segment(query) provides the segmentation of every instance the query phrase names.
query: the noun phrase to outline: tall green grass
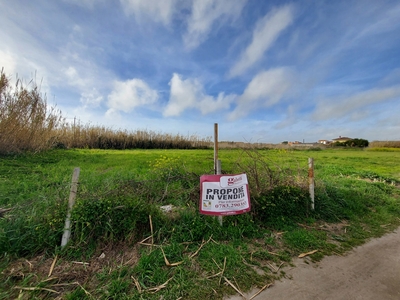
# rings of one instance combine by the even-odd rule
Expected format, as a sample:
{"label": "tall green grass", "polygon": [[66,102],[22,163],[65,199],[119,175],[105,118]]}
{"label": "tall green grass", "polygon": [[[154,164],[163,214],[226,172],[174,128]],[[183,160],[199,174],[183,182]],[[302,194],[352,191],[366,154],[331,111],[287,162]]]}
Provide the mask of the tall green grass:
{"label": "tall green grass", "polygon": [[[83,150],[56,150],[35,154],[28,153],[2,157],[0,161],[0,208],[10,209],[0,220],[0,298],[18,298],[18,290],[15,286],[30,288],[37,286],[58,290],[65,299],[105,299],[109,298],[154,299],[176,299],[180,297],[191,299],[213,298],[218,299],[234,291],[223,279],[215,275],[225,267],[224,276],[245,290],[254,285],[261,287],[282,273],[271,271],[271,266],[287,263],[292,255],[313,250],[320,250],[311,258],[319,260],[324,254],[339,253],[373,236],[377,236],[400,223],[400,192],[397,186],[400,176],[393,162],[399,159],[398,153],[363,151],[325,150],[321,151],[254,150],[221,150],[219,156],[225,173],[247,172],[249,178],[252,209],[250,213],[224,218],[222,228],[216,218],[199,214],[199,175],[213,172],[213,150],[132,150],[120,151],[87,149]],[[49,266],[42,272],[30,270],[28,265],[19,271],[24,275],[20,277],[10,271],[21,261],[34,261],[39,254],[44,263],[58,254],[60,267],[77,260],[97,267],[102,251],[108,259],[101,268],[88,268],[77,280],[81,286],[66,285],[61,288],[46,280]],[[72,216],[72,239],[63,251],[60,247],[72,172],[78,165],[81,169],[78,193]],[[315,211],[310,211],[307,181],[307,159],[310,154],[315,155],[316,192]],[[117,257],[127,249],[138,249],[137,262],[129,265]],[[326,229],[329,223],[346,224],[346,230],[332,232]],[[34,297],[40,298],[52,297],[44,291],[25,292]],[[168,282],[167,287],[154,294],[145,291]],[[163,213],[159,207],[168,204],[175,205],[171,212]],[[172,263],[182,262],[174,267],[166,266],[165,257]],[[146,242],[154,247],[136,244],[151,236]],[[143,291],[139,292],[132,278],[136,279]],[[56,268],[54,276],[65,276]],[[60,278],[60,283],[72,283]]]}

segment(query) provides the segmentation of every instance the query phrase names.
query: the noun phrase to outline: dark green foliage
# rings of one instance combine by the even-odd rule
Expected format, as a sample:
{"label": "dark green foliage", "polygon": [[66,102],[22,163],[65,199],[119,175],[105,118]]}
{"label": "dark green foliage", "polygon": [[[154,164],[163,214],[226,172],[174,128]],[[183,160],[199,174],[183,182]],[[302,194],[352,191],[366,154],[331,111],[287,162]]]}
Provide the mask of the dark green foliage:
{"label": "dark green foliage", "polygon": [[237,239],[258,237],[262,236],[259,225],[253,219],[252,214],[245,214],[234,216],[223,217],[223,226],[221,227],[218,221],[217,217],[202,215],[195,211],[183,211],[180,215],[172,224],[172,230],[168,230],[170,235],[167,239],[179,242],[196,241],[206,240],[211,236],[218,240],[233,240]]}
{"label": "dark green foliage", "polygon": [[306,191],[299,187],[291,186],[278,186],[270,191],[259,196],[258,198],[254,199],[254,212],[257,218],[266,224],[273,225],[278,225],[284,223],[291,223],[307,217],[309,213],[309,207],[310,203],[308,191]]}
{"label": "dark green foliage", "polygon": [[86,243],[92,240],[99,242],[102,241],[110,241],[123,240],[129,237],[134,237],[134,241],[140,238],[146,233],[150,233],[149,220],[149,215],[152,215],[153,219],[156,224],[160,224],[162,217],[161,212],[153,205],[145,202],[138,198],[127,195],[113,195],[112,197],[108,197],[96,199],[92,199],[78,200],[73,211],[72,218],[74,221],[73,229],[74,237],[74,242],[81,242]]}
{"label": "dark green foliage", "polygon": [[355,147],[368,147],[369,143],[369,141],[364,139],[354,138],[356,139],[352,139],[344,143],[346,146]]}
{"label": "dark green foliage", "polygon": [[368,147],[369,143],[369,141],[365,139],[355,138],[356,139],[351,139],[347,141],[343,142],[336,142],[330,145],[337,147],[356,147],[363,148]]}
{"label": "dark green foliage", "polygon": [[321,249],[324,245],[327,238],[326,236],[326,232],[313,230],[311,231],[299,228],[298,228],[284,234],[283,237],[286,244],[292,249],[299,252],[309,251],[315,249]]}

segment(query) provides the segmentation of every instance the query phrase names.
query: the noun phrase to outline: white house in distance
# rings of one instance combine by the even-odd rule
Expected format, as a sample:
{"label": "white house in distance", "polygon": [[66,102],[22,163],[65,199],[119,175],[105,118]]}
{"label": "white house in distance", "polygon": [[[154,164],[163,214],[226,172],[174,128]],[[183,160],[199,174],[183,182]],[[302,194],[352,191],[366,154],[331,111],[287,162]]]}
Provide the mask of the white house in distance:
{"label": "white house in distance", "polygon": [[348,141],[352,139],[353,138],[339,136],[338,138],[332,140],[332,142],[336,142],[343,143]]}
{"label": "white house in distance", "polygon": [[318,140],[318,143],[321,144],[327,145],[331,143],[331,141],[327,140]]}
{"label": "white house in distance", "polygon": [[343,143],[349,140],[352,140],[352,138],[339,136],[338,138],[332,139],[332,141],[326,140],[322,139],[324,140],[318,140],[318,143],[326,145],[337,142],[342,143]]}

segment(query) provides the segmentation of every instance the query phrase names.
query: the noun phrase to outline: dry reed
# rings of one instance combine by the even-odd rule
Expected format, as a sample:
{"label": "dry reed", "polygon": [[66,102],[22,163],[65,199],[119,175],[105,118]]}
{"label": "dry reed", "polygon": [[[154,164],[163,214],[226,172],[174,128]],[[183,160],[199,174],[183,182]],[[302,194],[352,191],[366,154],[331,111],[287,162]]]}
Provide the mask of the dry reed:
{"label": "dry reed", "polygon": [[400,148],[400,141],[373,141],[369,143],[369,148]]}
{"label": "dry reed", "polygon": [[23,151],[40,151],[53,147],[49,142],[54,138],[55,130],[62,126],[63,120],[60,112],[53,107],[48,108],[45,96],[42,95],[38,86],[32,81],[25,87],[21,80],[17,79],[14,88],[11,87],[10,80],[1,69],[0,76],[0,153],[15,153]]}
{"label": "dry reed", "polygon": [[208,148],[212,146],[210,137],[202,138],[194,135],[190,136],[175,135],[145,130],[128,131],[124,130],[113,130],[103,126],[83,125],[79,122],[67,123],[60,112],[53,107],[47,107],[46,96],[41,94],[39,86],[32,80],[25,86],[18,78],[13,88],[3,69],[0,73],[0,154],[17,153],[25,151],[37,152],[54,148],[78,148],[101,149],[190,149]]}

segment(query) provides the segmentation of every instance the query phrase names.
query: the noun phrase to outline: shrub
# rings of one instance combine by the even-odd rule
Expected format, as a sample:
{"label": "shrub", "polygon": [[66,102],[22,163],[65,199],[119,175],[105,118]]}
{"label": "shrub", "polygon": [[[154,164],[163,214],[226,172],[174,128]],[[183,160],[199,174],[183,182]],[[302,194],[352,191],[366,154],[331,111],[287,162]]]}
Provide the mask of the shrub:
{"label": "shrub", "polygon": [[305,218],[308,216],[310,203],[308,191],[306,191],[300,187],[290,186],[278,186],[266,193],[265,193],[254,199],[253,205],[256,217],[260,220],[268,224],[275,225],[281,223],[289,218],[293,222],[297,220]]}
{"label": "shrub", "polygon": [[72,218],[74,221],[73,227],[74,243],[90,243],[91,241],[104,242],[122,241],[128,239],[136,241],[150,231],[149,220],[149,215],[152,215],[153,222],[159,224],[163,216],[158,208],[138,198],[133,198],[126,195],[116,196],[114,196],[97,199],[92,199],[78,200],[73,211]]}

